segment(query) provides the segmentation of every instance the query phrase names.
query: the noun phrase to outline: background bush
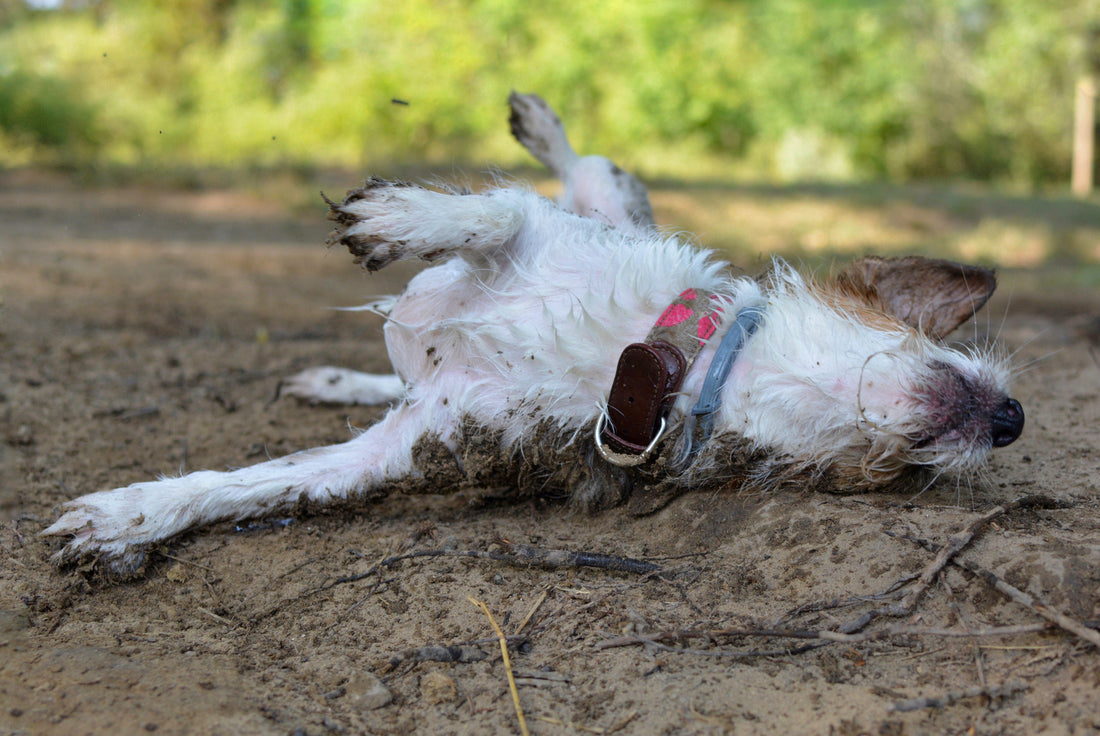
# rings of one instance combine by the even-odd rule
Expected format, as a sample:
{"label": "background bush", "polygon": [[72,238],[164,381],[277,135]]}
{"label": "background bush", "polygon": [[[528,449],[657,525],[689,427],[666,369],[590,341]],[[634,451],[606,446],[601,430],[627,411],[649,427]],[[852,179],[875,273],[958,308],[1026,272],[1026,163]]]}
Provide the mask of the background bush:
{"label": "background bush", "polygon": [[360,168],[382,161],[509,165],[528,160],[509,139],[504,122],[508,90],[537,91],[562,113],[580,149],[605,152],[649,176],[728,174],[773,179],[918,179],[958,177],[1033,185],[1068,179],[1074,82],[1085,58],[1084,29],[1097,10],[1095,0],[668,0],[583,2],[579,0],[365,0],[162,0],[93,0],[37,10],[18,0],[0,0],[0,161],[16,163],[80,160],[138,165],[333,164]]}

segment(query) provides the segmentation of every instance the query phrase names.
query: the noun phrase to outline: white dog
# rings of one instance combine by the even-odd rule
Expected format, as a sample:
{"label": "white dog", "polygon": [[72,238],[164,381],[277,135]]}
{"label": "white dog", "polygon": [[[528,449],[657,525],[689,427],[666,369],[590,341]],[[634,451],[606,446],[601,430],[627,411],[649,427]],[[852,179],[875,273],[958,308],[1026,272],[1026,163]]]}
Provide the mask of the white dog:
{"label": "white dog", "polygon": [[68,536],[57,561],[95,555],[123,572],[141,564],[146,546],[202,524],[287,511],[301,501],[317,504],[400,491],[438,492],[505,482],[518,491],[566,495],[587,508],[630,500],[644,510],[692,488],[772,488],[785,483],[843,491],[868,490],[947,471],[972,474],[982,468],[992,447],[1012,443],[1023,429],[1023,410],[1008,394],[1008,365],[985,351],[948,348],[940,341],[986,302],[996,284],[989,270],[920,258],[857,260],[832,280],[813,282],[778,261],[763,278],[735,277],[718,257],[655,231],[646,192],[638,181],[601,157],[580,158],[572,151],[557,116],[538,97],[512,94],[513,130],[519,140],[564,181],[560,207],[522,188],[459,195],[373,179],[330,208],[338,227],[332,236],[371,271],[403,258],[438,262],[415,277],[401,296],[374,306],[388,315],[384,337],[398,379],[322,367],[290,379],[286,393],[322,401],[397,402],[380,422],[344,444],[318,448],[230,472],[205,471],[90,494],[67,503],[63,516],[42,534]]}

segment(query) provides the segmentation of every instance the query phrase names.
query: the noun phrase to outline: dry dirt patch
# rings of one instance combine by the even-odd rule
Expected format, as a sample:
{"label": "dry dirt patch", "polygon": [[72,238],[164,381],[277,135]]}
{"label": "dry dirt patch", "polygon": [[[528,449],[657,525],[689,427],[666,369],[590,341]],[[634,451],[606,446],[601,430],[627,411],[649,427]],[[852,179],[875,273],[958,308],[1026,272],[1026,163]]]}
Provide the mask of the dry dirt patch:
{"label": "dry dirt patch", "polygon": [[[1100,312],[1097,298],[1022,292],[1009,273],[988,322],[1025,371],[1015,389],[1029,415],[1024,438],[997,454],[988,484],[943,484],[919,496],[685,497],[655,517],[636,519],[617,509],[594,517],[572,515],[551,502],[505,502],[493,495],[399,497],[328,515],[208,528],[162,547],[144,579],[108,586],[82,570],[56,571],[47,561],[51,546],[35,537],[67,497],[184,470],[237,466],[348,437],[348,426],[367,426],[380,412],[271,402],[279,377],[324,362],[380,371],[387,367],[375,317],[327,310],[399,289],[411,271],[398,269],[367,278],[341,253],[325,250],[323,214],[292,216],[265,200],[229,192],[179,193],[136,188],[86,192],[57,177],[11,173],[0,179],[0,579],[0,733],[515,733],[516,720],[499,655],[484,616],[466,597],[483,600],[510,634],[531,614],[512,652],[521,700],[534,733],[1088,733],[1099,728],[1100,656],[1095,648],[1059,631],[968,637],[910,634],[787,653],[807,640],[666,635],[688,629],[713,632],[785,622],[809,630],[830,629],[884,603],[843,599],[880,593],[924,568],[936,555],[911,540],[941,544],[990,508],[1031,493],[1048,501],[995,518],[959,556],[1095,629],[1100,618],[1100,506],[1096,499],[1100,370],[1090,353],[1089,317]],[[949,565],[907,617],[870,625],[977,632],[1044,621],[967,571]],[[650,559],[675,572],[662,578],[576,568],[538,569],[450,556],[406,560],[355,582],[331,585],[339,577],[363,572],[388,555],[422,549],[501,550],[500,540],[549,547]],[[416,663],[407,650],[466,642],[473,661]],[[983,691],[1003,697],[976,696],[904,713],[891,708],[908,699]],[[624,636],[649,643],[606,647]]]}

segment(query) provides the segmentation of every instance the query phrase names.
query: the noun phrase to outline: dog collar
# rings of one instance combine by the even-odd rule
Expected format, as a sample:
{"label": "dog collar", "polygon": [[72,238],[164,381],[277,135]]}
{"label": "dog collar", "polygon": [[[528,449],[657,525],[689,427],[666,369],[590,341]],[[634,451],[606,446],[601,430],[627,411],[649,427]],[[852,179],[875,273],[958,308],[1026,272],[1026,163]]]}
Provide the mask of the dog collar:
{"label": "dog collar", "polygon": [[730,371],[745,343],[756,330],[763,316],[763,307],[748,307],[740,310],[734,322],[722,338],[709,367],[697,402],[691,412],[696,420],[695,438],[693,442],[692,455],[709,439],[713,426],[714,415],[721,403],[721,390],[724,386]]}
{"label": "dog collar", "polygon": [[[667,425],[666,417],[685,376],[698,355],[716,330],[725,296],[702,290],[688,289],[680,294],[660,316],[644,342],[628,345],[621,354],[607,404],[607,411],[600,415],[595,430],[595,444],[600,455],[608,462],[621,467],[639,466],[651,459],[664,435]],[[692,412],[697,418],[697,441],[693,443],[692,453],[709,436],[713,413],[720,404],[720,391],[741,348],[758,323],[761,315],[759,307],[742,310],[722,340],[708,371],[699,400]]]}

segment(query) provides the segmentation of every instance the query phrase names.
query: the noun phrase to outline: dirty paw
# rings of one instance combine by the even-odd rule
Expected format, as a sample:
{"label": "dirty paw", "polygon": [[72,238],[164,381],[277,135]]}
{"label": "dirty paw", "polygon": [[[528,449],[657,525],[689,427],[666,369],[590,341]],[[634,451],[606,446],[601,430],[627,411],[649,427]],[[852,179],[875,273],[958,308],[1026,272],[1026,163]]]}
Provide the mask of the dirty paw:
{"label": "dirty paw", "polygon": [[164,535],[157,534],[144,513],[139,511],[142,495],[139,489],[131,487],[91,494],[67,503],[60,518],[39,534],[45,537],[69,537],[51,558],[57,566],[93,560],[98,567],[126,576],[137,573],[144,566],[146,545]]}
{"label": "dirty paw", "polygon": [[330,245],[344,245],[354,257],[355,261],[371,271],[376,271],[403,257],[408,238],[407,232],[402,234],[401,212],[402,202],[399,192],[417,191],[418,187],[402,182],[392,182],[378,178],[371,178],[360,188],[349,191],[342,202],[337,203],[324,197],[330,208],[329,219],[338,223],[326,242]]}
{"label": "dirty paw", "polygon": [[509,121],[512,134],[532,155],[559,176],[566,174],[569,167],[576,157],[567,139],[561,120],[545,101],[537,95],[512,92],[509,97],[509,103],[511,110]]}

